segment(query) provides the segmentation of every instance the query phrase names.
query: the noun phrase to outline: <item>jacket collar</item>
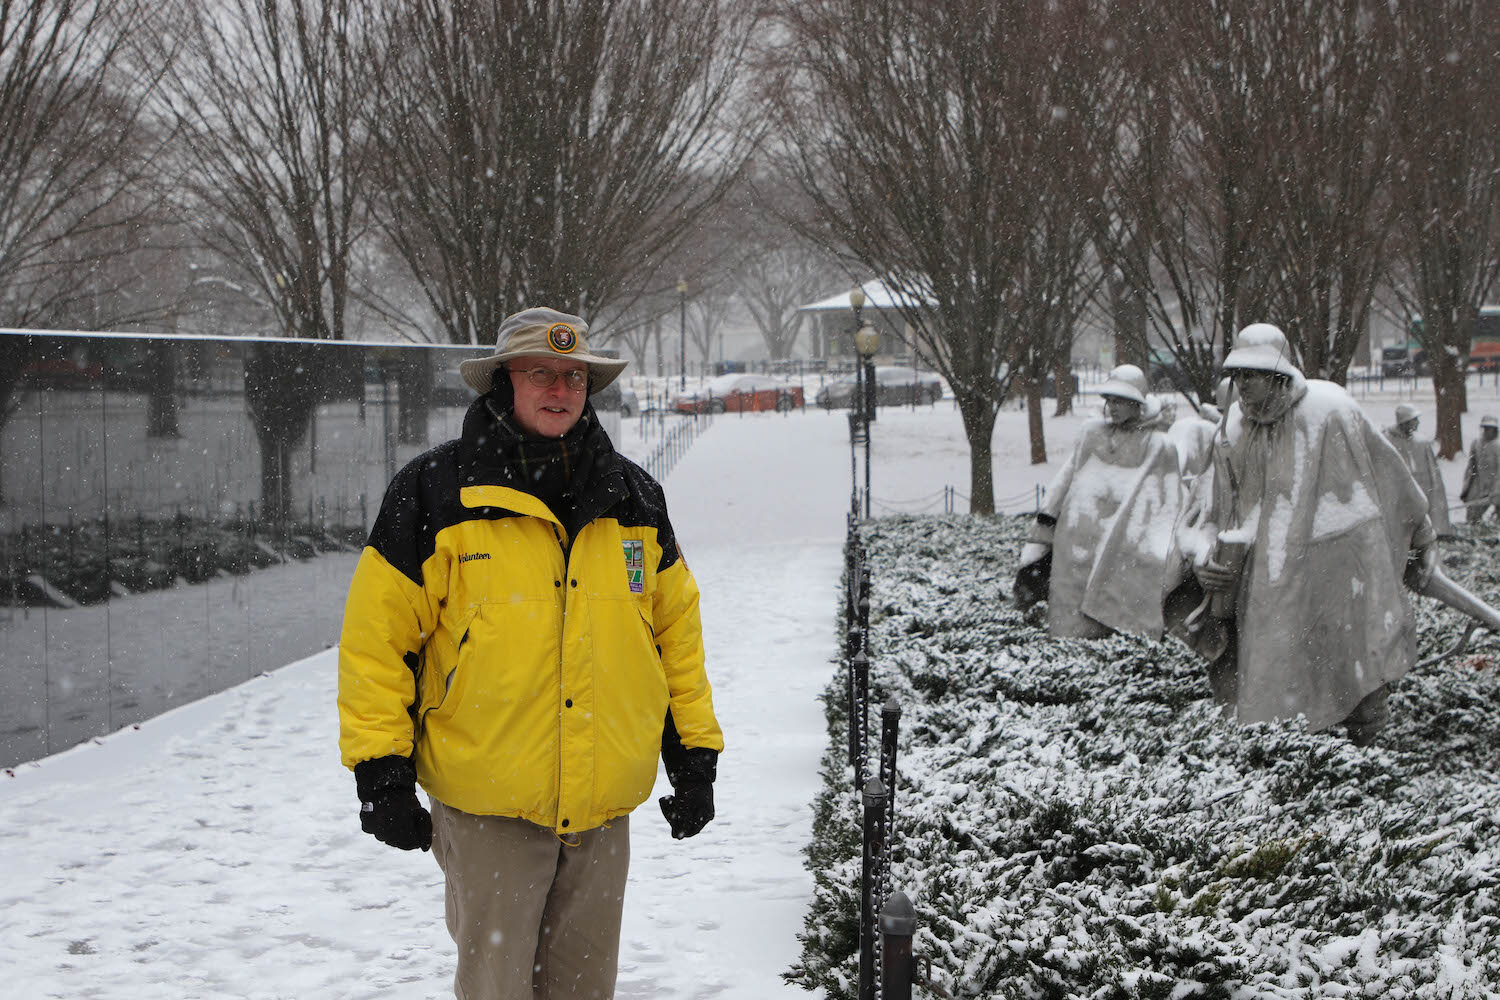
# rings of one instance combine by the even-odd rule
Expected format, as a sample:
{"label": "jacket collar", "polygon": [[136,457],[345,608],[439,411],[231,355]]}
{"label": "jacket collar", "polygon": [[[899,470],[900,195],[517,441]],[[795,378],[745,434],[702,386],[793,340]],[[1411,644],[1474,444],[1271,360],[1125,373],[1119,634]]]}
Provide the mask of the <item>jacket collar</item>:
{"label": "jacket collar", "polygon": [[[536,499],[517,467],[523,437],[489,396],[479,396],[470,406],[463,421],[459,450],[460,487],[503,486]],[[601,426],[591,403],[586,403],[580,422],[583,431],[572,445],[587,453],[587,470],[583,483],[571,491],[572,501],[568,508],[553,512],[555,517],[571,534],[630,495],[621,459]],[[547,509],[545,503],[538,503],[538,508]],[[488,505],[476,500],[475,506]]]}

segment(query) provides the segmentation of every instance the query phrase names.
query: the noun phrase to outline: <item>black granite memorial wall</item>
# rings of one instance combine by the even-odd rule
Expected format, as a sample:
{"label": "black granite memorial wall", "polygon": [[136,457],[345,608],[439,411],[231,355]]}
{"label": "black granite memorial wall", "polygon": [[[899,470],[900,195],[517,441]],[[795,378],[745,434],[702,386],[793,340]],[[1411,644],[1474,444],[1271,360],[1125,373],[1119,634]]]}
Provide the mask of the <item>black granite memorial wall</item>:
{"label": "black granite memorial wall", "polygon": [[389,479],[399,466],[432,445],[457,435],[471,393],[456,376],[458,362],[491,349],[413,345],[13,331],[0,331],[0,765],[9,766],[65,749],[324,649],[337,641],[347,581]]}

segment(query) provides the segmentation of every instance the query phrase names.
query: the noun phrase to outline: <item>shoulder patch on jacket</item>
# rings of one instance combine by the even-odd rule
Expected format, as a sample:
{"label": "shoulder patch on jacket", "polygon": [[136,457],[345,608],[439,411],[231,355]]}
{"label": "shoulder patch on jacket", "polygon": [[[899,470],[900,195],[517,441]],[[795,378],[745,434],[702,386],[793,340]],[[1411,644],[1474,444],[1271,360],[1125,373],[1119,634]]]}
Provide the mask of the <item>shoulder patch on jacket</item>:
{"label": "shoulder patch on jacket", "polygon": [[622,539],[622,545],[626,571],[628,588],[631,593],[638,594],[644,593],[645,585],[645,552],[644,541],[640,539]]}
{"label": "shoulder patch on jacket", "polygon": [[626,505],[628,509],[616,512],[616,516],[622,526],[647,526],[655,529],[657,543],[661,551],[657,572],[662,572],[680,560],[680,553],[668,515],[664,492],[660,484],[630,459],[619,457],[630,495]]}

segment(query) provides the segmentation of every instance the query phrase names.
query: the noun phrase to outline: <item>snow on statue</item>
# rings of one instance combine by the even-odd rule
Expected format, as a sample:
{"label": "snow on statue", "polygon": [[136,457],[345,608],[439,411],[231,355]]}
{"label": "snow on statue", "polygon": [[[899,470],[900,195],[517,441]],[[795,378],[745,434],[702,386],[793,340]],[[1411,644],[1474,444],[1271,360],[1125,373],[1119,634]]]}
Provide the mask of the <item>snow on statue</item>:
{"label": "snow on statue", "polygon": [[1208,598],[1174,628],[1210,660],[1210,681],[1216,698],[1246,723],[1305,715],[1311,729],[1320,731],[1344,722],[1354,742],[1368,744],[1386,723],[1388,686],[1408,671],[1415,655],[1415,629],[1402,578],[1410,562],[1414,586],[1425,587],[1437,557],[1425,497],[1400,455],[1340,385],[1306,378],[1292,363],[1285,335],[1273,325],[1258,323],[1241,330],[1224,364],[1238,394],[1215,441],[1212,465],[1194,484],[1178,527],[1178,543]]}
{"label": "snow on statue", "polygon": [[1073,454],[1047,489],[1046,501],[1023,551],[1016,589],[1018,602],[1024,607],[1046,598],[1050,631],[1057,636],[1096,638],[1118,631],[1158,637],[1164,632],[1163,597],[1177,580],[1169,578],[1172,526],[1180,504],[1181,485],[1176,452],[1160,427],[1160,402],[1148,395],[1146,377],[1136,365],[1120,365],[1098,391],[1105,399],[1106,419],[1087,422]]}
{"label": "snow on statue", "polygon": [[1428,500],[1428,513],[1438,537],[1452,536],[1453,530],[1449,516],[1446,489],[1434,454],[1432,439],[1415,437],[1415,433],[1420,423],[1421,412],[1410,403],[1401,403],[1395,409],[1395,424],[1384,429],[1384,433],[1406,463]]}
{"label": "snow on statue", "polygon": [[1471,445],[1459,498],[1466,504],[1466,522],[1478,523],[1492,506],[1500,513],[1500,422],[1494,415],[1484,415],[1480,421],[1481,437]]}
{"label": "snow on statue", "polygon": [[1180,471],[1185,481],[1189,481],[1201,473],[1209,463],[1214,435],[1221,417],[1218,407],[1212,404],[1205,403],[1198,406],[1195,412],[1175,421],[1166,432],[1178,455]]}

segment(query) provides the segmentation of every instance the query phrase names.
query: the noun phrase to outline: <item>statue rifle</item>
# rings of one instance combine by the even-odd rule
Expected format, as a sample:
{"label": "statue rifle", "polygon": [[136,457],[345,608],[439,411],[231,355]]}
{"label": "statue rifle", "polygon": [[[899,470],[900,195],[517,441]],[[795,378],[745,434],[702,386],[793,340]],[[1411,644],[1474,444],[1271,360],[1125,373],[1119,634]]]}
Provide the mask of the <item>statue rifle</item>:
{"label": "statue rifle", "polygon": [[1421,595],[1432,598],[1464,614],[1470,619],[1465,630],[1455,645],[1446,651],[1419,662],[1416,667],[1428,666],[1464,653],[1475,631],[1482,626],[1493,634],[1500,635],[1500,611],[1490,606],[1477,596],[1445,575],[1439,567],[1434,567],[1427,581],[1420,587],[1413,585],[1416,575],[1414,568],[1408,568],[1405,579],[1408,586]]}

